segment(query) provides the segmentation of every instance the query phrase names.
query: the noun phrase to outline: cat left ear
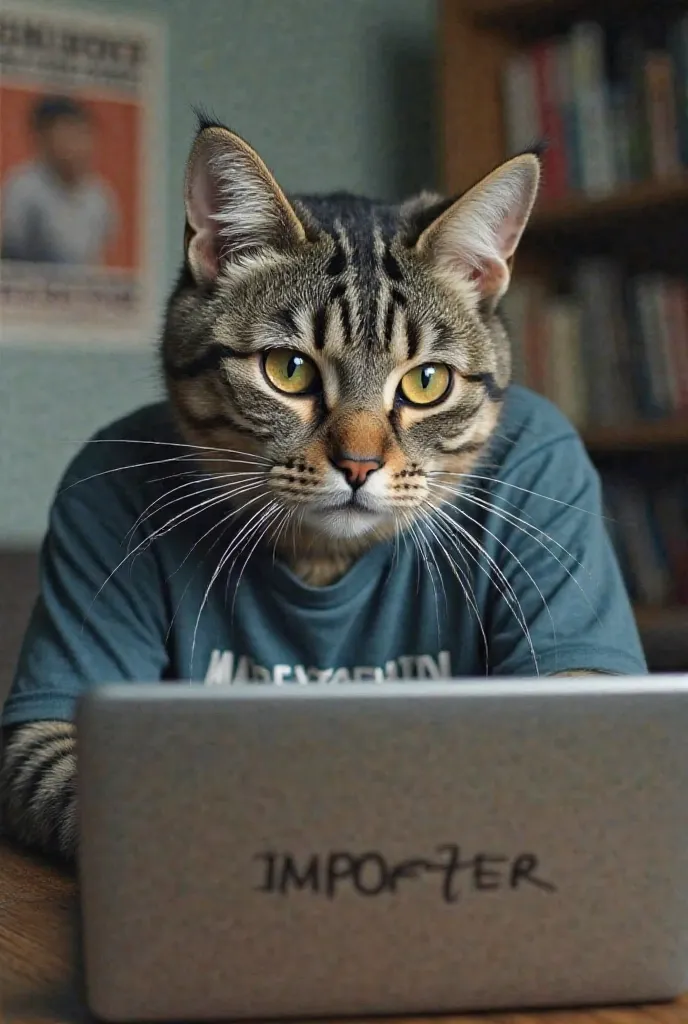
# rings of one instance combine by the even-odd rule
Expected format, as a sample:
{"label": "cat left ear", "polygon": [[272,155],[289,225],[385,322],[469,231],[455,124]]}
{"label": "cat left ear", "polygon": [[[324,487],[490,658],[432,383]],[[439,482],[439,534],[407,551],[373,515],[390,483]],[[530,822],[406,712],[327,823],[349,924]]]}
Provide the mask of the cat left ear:
{"label": "cat left ear", "polygon": [[435,268],[445,275],[474,283],[479,299],[498,300],[508,288],[510,276],[509,265],[520,241],[535,203],[540,177],[540,162],[535,154],[525,154],[509,160],[472,188],[448,208],[422,232],[416,244],[416,250],[428,258]]}
{"label": "cat left ear", "polygon": [[217,277],[223,263],[266,249],[277,251],[292,250],[305,241],[305,230],[286,197],[261,158],[243,139],[222,126],[208,125],[201,128],[197,136],[188,161],[185,184],[185,200],[187,224],[185,239],[187,262],[197,282],[210,282]]}

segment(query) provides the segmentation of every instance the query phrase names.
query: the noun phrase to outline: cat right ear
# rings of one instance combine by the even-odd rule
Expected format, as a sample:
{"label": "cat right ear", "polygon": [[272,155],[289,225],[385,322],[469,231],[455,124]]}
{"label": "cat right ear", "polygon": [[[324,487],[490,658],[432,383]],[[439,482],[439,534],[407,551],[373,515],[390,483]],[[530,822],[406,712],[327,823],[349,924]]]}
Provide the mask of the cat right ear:
{"label": "cat right ear", "polygon": [[185,199],[187,226],[185,234],[186,257],[189,268],[198,283],[210,283],[217,278],[223,263],[251,257],[264,250],[292,251],[305,241],[304,228],[283,192],[259,156],[243,139],[221,126],[210,125],[201,127],[194,143],[187,166],[185,184]]}

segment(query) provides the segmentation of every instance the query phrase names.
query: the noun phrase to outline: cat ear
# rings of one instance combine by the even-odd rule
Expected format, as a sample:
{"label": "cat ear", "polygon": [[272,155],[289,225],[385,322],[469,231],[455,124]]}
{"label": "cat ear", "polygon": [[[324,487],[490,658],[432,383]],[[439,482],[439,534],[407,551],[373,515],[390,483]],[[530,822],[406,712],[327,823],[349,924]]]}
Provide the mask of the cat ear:
{"label": "cat ear", "polygon": [[540,162],[535,154],[525,154],[509,160],[476,185],[437,217],[420,235],[415,247],[444,275],[472,282],[476,286],[479,299],[498,300],[508,288],[510,276],[509,265],[519,243],[535,202],[540,176]]}
{"label": "cat ear", "polygon": [[257,153],[242,139],[224,127],[209,125],[201,128],[194,143],[187,166],[185,185],[185,200],[187,224],[185,239],[187,262],[197,282],[209,282],[216,278],[223,263],[266,249],[281,251],[293,249],[305,240],[304,228],[279,186]]}

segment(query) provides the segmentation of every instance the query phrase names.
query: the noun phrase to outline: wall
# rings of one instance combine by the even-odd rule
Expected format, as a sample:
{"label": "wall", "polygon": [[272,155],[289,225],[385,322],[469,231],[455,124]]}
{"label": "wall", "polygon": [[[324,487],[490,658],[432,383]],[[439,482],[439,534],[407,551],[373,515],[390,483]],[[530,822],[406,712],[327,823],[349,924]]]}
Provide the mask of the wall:
{"label": "wall", "polygon": [[[169,31],[169,71],[168,149],[160,158],[168,167],[168,234],[166,274],[171,281],[179,258],[182,226],[181,179],[193,124],[192,105],[200,102],[251,140],[287,190],[316,191],[343,188],[393,199],[435,182],[438,147],[434,82],[435,0],[190,0],[106,0],[76,3],[71,6],[138,11],[164,17]],[[34,546],[43,534],[51,495],[66,461],[97,427],[160,394],[153,338],[137,352],[11,350],[0,346],[0,545]]]}

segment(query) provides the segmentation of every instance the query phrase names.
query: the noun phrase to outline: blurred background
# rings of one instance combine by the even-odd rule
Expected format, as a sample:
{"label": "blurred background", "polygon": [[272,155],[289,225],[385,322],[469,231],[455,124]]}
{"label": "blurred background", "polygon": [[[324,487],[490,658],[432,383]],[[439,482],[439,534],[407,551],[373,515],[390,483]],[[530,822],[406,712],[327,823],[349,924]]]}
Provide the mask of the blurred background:
{"label": "blurred background", "polygon": [[[178,270],[183,233],[182,176],[194,125],[193,106],[199,104],[251,140],[287,191],[353,190],[393,201],[424,187],[463,190],[505,157],[547,136],[545,186],[520,256],[506,311],[514,337],[517,379],[549,396],[573,419],[603,477],[611,531],[632,596],[650,663],[657,670],[688,669],[688,290],[684,275],[688,267],[688,4],[678,2],[596,0],[249,0],[70,0],[69,9],[112,20],[102,38],[125,40],[107,51],[107,75],[85,86],[86,49],[69,81],[57,63],[41,65],[23,27],[3,8],[0,56],[3,224],[10,193],[40,195],[57,222],[58,213],[34,164],[66,144],[83,155],[91,144],[100,185],[82,200],[90,212],[91,238],[102,228],[104,241],[87,283],[134,305],[148,281],[155,300],[151,322],[118,348],[115,316],[102,314],[109,340],[103,345],[96,317],[51,333],[53,316],[44,316],[38,329],[9,315],[32,282],[30,258],[3,246],[2,337],[0,344],[0,689],[8,682],[36,584],[36,558],[53,492],[68,459],[96,428],[161,394],[155,350],[161,300]],[[152,84],[137,44],[131,16],[150,19],[162,75]],[[47,122],[21,91],[36,92],[39,70],[49,103]],[[50,277],[52,290],[77,288],[64,266]],[[73,128],[71,144],[55,134],[56,111]],[[78,100],[78,111],[54,105],[66,97]],[[50,17],[59,20],[60,3],[50,4]],[[156,101],[146,106],[149,85]]]}

